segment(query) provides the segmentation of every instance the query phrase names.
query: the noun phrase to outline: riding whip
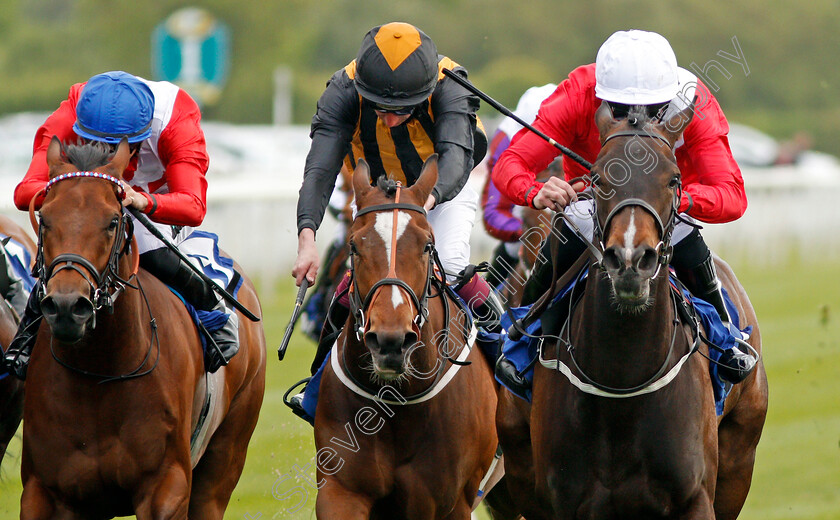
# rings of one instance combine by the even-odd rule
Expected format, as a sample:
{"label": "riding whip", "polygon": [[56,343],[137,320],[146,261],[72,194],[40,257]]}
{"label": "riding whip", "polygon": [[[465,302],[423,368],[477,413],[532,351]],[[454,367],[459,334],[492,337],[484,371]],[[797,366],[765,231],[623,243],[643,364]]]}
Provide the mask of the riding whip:
{"label": "riding whip", "polygon": [[306,291],[309,286],[309,281],[305,276],[301,283],[296,296],[295,305],[292,316],[289,323],[286,328],[281,344],[278,349],[278,357],[281,362],[283,360],[296,323],[301,313],[303,303]]}
{"label": "riding whip", "polygon": [[459,76],[449,69],[443,69],[441,72],[489,104],[498,111],[514,120],[521,125],[537,135],[559,150],[571,159],[580,164],[588,170],[591,170],[592,164],[582,157],[573,151],[559,143],[520,118],[507,108],[480,90],[467,80]]}
{"label": "riding whip", "polygon": [[234,296],[209,277],[200,269],[193,264],[169,239],[165,237],[146,215],[134,208],[126,207],[127,210],[145,227],[171,250],[194,272],[220,296],[238,310],[251,321],[256,322],[261,320],[242,304],[236,300]]}

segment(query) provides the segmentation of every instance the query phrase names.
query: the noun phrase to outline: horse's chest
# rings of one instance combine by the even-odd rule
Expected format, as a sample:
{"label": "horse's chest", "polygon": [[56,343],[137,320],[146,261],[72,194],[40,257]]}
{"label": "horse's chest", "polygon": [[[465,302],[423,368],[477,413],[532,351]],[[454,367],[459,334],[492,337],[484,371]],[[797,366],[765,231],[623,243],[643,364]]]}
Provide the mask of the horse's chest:
{"label": "horse's chest", "polygon": [[[688,418],[658,424],[652,416],[649,421],[635,421],[614,417],[608,419],[600,417],[596,420],[582,422],[586,427],[560,434],[565,443],[575,446],[575,450],[565,450],[548,471],[547,485],[566,507],[572,508],[580,518],[668,518],[678,509],[703,492],[704,478],[708,470],[701,426]],[[687,423],[690,429],[683,428]]]}
{"label": "horse's chest", "polygon": [[57,443],[40,449],[36,447],[31,449],[31,471],[46,488],[51,490],[54,496],[62,502],[90,505],[100,511],[130,511],[131,499],[127,490],[135,488],[146,471],[153,469],[144,465],[140,459],[117,438],[104,439],[97,442],[85,441],[78,439],[65,439],[60,443],[65,446],[56,450]]}
{"label": "horse's chest", "polygon": [[[108,495],[114,489],[131,489],[140,482],[143,475],[155,471],[164,464],[167,452],[167,443],[163,442],[171,432],[170,413],[140,413],[136,402],[130,398],[114,399],[104,394],[98,399],[87,399],[68,389],[65,398],[76,403],[73,407],[59,406],[60,401],[44,394],[45,399],[32,403],[24,419],[28,422],[24,432],[24,445],[31,461],[31,472],[51,488],[58,490],[61,495],[80,498]],[[41,413],[32,413],[36,408]]]}

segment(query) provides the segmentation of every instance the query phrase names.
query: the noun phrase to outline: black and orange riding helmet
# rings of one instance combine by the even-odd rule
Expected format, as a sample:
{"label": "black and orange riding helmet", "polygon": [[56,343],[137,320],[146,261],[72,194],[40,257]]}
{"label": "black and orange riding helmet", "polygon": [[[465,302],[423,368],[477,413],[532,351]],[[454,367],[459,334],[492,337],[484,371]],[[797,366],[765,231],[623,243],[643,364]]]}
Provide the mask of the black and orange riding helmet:
{"label": "black and orange riding helmet", "polygon": [[438,75],[438,56],[436,46],[428,36],[411,24],[399,22],[394,22],[372,28],[365,36],[356,59],[356,69],[355,86],[361,96],[375,103],[388,107],[404,107],[417,105],[430,96],[437,83]]}

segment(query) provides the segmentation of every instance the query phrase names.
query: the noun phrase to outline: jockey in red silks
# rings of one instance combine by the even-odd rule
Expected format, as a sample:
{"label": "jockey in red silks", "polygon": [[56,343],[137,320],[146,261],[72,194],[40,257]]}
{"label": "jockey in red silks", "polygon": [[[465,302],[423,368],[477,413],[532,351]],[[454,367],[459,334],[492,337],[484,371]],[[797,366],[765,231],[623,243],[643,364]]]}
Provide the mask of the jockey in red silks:
{"label": "jockey in red silks", "polygon": [[[306,162],[298,204],[298,254],[292,273],[299,285],[305,277],[314,283],[319,264],[315,236],[343,161],[351,172],[361,157],[370,165],[372,182],[386,175],[410,187],[418,179],[424,161],[433,154],[439,154],[439,178],[425,206],[441,262],[451,282],[470,264],[470,236],[478,203],[478,194],[466,184],[471,171],[486,153],[487,139],[476,115],[479,99],[443,74],[442,69],[449,69],[466,78],[467,71],[449,58],[438,54],[435,44],[426,34],[410,24],[395,22],[372,28],[365,36],[356,59],[333,75],[319,101],[311,126],[312,143]],[[473,276],[457,289],[476,317],[480,328],[502,330],[499,321],[503,308],[482,276]],[[322,364],[338,331],[325,326],[312,368],[313,375]],[[347,301],[340,301],[331,308],[328,323],[343,324],[349,313]],[[300,403],[302,393],[290,400],[294,409]]]}
{"label": "jockey in red silks", "polygon": [[[52,137],[56,136],[65,143],[76,141],[100,143],[112,149],[124,138],[129,142],[132,158],[122,178],[126,196],[123,204],[137,209],[154,221],[159,230],[177,244],[189,236],[193,228],[201,224],[205,216],[207,183],[205,177],[209,162],[197,103],[183,90],[170,82],[152,82],[121,71],[111,71],[94,76],[86,82],[73,85],[66,100],[47,119],[36,133],[32,160],[24,178],[15,189],[14,202],[19,209],[28,210],[30,202],[47,184],[49,177],[46,155]],[[144,226],[136,223],[134,230],[140,255],[140,265],[177,291],[197,309],[226,311],[226,307],[209,286]],[[40,306],[43,290],[39,282],[31,294],[17,334],[5,356],[6,364],[23,379],[42,316]],[[238,320],[235,312],[229,312],[227,323],[210,335],[218,348],[208,348],[208,370],[214,371],[226,363],[238,350]],[[43,200],[36,199],[36,209]]]}
{"label": "jockey in red silks", "polygon": [[[740,170],[732,155],[727,138],[729,125],[717,101],[705,85],[690,72],[678,67],[674,52],[665,38],[656,33],[635,30],[615,32],[599,49],[595,63],[576,68],[541,105],[533,126],[592,163],[602,148],[594,115],[603,102],[609,104],[614,118],[627,117],[630,107],[641,106],[652,116],[664,116],[685,109],[694,101],[694,116],[675,146],[675,154],[682,178],[682,197],[678,210],[682,218],[690,222],[724,223],[738,219],[746,210],[747,200]],[[532,132],[521,130],[494,167],[493,178],[500,190],[517,204],[542,209],[566,210],[586,237],[593,239],[592,201],[577,200],[576,192],[568,182],[590,172],[572,160],[563,160],[565,178],[552,178],[543,184],[534,177],[558,155],[558,150]],[[696,227],[678,221],[672,236],[674,246],[671,264],[692,293],[713,305],[726,326],[731,323],[709,248]],[[740,382],[750,373],[756,361],[747,348],[740,347],[727,350],[720,360],[720,375],[734,384]],[[560,232],[560,255],[554,259],[560,272],[566,271],[585,250],[584,242],[564,223]],[[552,268],[549,261],[537,266],[526,286],[522,305],[533,303],[550,282]],[[504,379],[517,387],[526,384],[519,376]],[[502,358],[499,362],[505,373],[510,374],[509,360]],[[736,341],[743,343],[738,332],[733,331]]]}
{"label": "jockey in red silks", "polygon": [[[516,204],[509,198],[500,192],[494,183],[492,175],[494,165],[502,153],[506,150],[515,134],[524,127],[515,120],[507,116],[499,125],[490,142],[488,153],[487,169],[488,173],[482,194],[483,221],[486,233],[500,241],[499,245],[494,249],[490,267],[486,278],[492,287],[497,287],[517,264],[521,237],[523,233],[523,221],[516,213]],[[524,92],[518,102],[514,114],[527,123],[532,123],[543,100],[554,91],[557,85],[552,83],[537,87],[531,87]]]}

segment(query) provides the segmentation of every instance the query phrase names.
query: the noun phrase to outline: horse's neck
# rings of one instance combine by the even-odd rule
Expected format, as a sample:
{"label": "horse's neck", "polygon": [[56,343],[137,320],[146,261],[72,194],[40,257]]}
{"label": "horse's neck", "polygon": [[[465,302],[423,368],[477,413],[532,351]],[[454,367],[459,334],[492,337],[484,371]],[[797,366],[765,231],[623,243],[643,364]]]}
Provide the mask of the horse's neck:
{"label": "horse's neck", "polygon": [[665,273],[661,273],[653,283],[650,290],[654,300],[651,306],[637,314],[619,311],[612,297],[609,279],[599,271],[593,271],[587,284],[584,297],[576,313],[576,326],[573,332],[573,343],[576,347],[575,355],[583,367],[592,367],[594,377],[596,368],[605,366],[603,360],[607,359],[624,367],[633,366],[643,373],[649,373],[651,368],[659,368],[670,346],[670,340],[674,328],[673,321],[675,316],[669,292],[669,284]]}

